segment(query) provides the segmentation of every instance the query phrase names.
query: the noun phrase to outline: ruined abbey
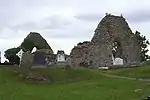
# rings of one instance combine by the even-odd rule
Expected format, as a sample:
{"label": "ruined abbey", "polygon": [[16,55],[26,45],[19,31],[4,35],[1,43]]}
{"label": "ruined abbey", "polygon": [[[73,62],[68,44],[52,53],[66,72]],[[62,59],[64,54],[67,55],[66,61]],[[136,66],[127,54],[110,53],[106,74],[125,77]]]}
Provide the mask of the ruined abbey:
{"label": "ruined abbey", "polygon": [[138,64],[140,61],[140,47],[134,33],[133,34],[131,30],[128,25],[128,24],[123,16],[116,16],[108,14],[106,14],[106,16],[101,20],[96,29],[93,37],[92,37],[91,41],[86,41],[82,43],[78,43],[71,51],[70,55],[66,56],[62,51],[61,55],[59,54],[53,54],[53,51],[46,41],[40,34],[35,32],[31,32],[25,39],[29,39],[33,41],[35,45],[38,49],[35,53],[24,53],[22,59],[21,64],[26,66],[29,65],[29,67],[34,65],[35,66],[48,64],[45,62],[49,62],[50,65],[55,64],[56,64],[56,59],[58,62],[60,58],[63,59],[63,63],[66,62],[65,66],[66,65],[68,65],[72,67],[78,67],[82,66],[95,68],[100,67],[110,67],[116,65],[127,65]]}
{"label": "ruined abbey", "polygon": [[136,38],[134,34],[129,27],[128,24],[123,16],[116,16],[108,14],[100,21],[95,31],[95,33],[91,41],[86,41],[82,43],[78,43],[72,50],[70,54],[70,64],[72,67],[83,66],[102,67],[107,66],[111,66],[115,65],[114,62],[115,59],[122,59],[119,61],[123,61],[119,64],[126,65],[136,64],[140,62],[140,47]]}

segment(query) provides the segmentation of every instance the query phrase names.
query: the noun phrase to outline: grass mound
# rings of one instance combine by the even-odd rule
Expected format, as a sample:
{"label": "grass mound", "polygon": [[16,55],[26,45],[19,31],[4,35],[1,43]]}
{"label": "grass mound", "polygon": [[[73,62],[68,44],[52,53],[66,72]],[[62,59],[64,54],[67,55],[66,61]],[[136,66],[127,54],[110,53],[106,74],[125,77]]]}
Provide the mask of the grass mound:
{"label": "grass mound", "polygon": [[[80,81],[94,79],[96,80],[97,78],[99,79],[104,76],[100,75],[100,73],[95,73],[88,69],[81,69],[83,68],[77,69],[67,69],[59,68],[55,67],[57,68],[49,68],[45,69],[41,68],[35,69],[31,69],[25,72],[26,73],[21,73],[22,78],[25,79],[30,79],[26,81],[29,82],[39,82],[39,83],[45,79],[45,81],[47,81],[49,83],[66,83]],[[19,69],[16,70],[19,72]],[[91,73],[93,74],[90,74]]]}

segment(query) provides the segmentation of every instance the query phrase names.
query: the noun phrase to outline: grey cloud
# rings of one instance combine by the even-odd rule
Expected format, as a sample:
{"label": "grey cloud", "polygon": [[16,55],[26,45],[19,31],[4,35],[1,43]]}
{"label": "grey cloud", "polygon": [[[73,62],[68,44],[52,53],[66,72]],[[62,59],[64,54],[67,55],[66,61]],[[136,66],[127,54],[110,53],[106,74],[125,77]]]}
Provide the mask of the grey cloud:
{"label": "grey cloud", "polygon": [[[93,29],[95,28],[91,27],[92,22],[90,25],[88,22],[84,22],[84,23],[82,21],[70,18],[66,18],[62,16],[57,15],[53,15],[53,16],[46,18],[43,19],[39,21],[35,21],[29,22],[22,24],[20,24],[16,26],[12,26],[4,29],[0,31],[3,34],[0,38],[12,38],[13,35],[13,38],[23,37],[25,38],[28,33],[32,31],[35,31],[41,33],[41,35],[43,34],[44,36],[56,39],[67,39],[72,38],[70,39],[81,38],[85,38],[91,37],[92,32],[93,34]],[[85,24],[87,25],[84,25],[84,28],[80,26],[84,24]],[[8,34],[5,34],[6,33]]]}
{"label": "grey cloud", "polygon": [[[43,20],[35,22],[34,21],[32,22],[28,22],[20,25],[14,26],[10,28],[11,30],[16,32],[18,34],[23,37],[24,36],[25,38],[25,34],[27,34],[32,31],[35,31],[40,33],[46,37],[48,37],[56,39],[66,39],[73,38],[71,39],[76,38],[88,38],[93,32],[93,28],[92,30],[91,24],[84,22],[84,24],[87,24],[83,26],[85,27],[83,28],[80,26],[83,25],[83,22],[75,19],[70,19],[69,17],[69,19],[62,16],[56,15],[46,18],[43,19]],[[18,30],[21,30],[21,32],[18,32]]]}
{"label": "grey cloud", "polygon": [[102,16],[102,14],[94,13],[89,13],[85,14],[79,14],[76,16],[74,17],[80,20],[91,21],[99,21]]}
{"label": "grey cloud", "polygon": [[38,30],[53,29],[61,29],[65,28],[69,25],[72,24],[71,21],[63,17],[56,15],[52,16],[41,20],[39,21],[35,21],[29,22],[15,26],[12,27],[12,29],[18,30],[16,29],[25,30],[29,30],[27,31],[34,30]]}
{"label": "grey cloud", "polygon": [[39,0],[20,0],[22,1],[18,0],[12,0],[14,1],[10,0],[0,0],[1,4],[0,2],[0,6],[5,7],[3,6],[10,7],[16,7],[14,6],[19,7],[36,7],[34,6],[38,7],[36,6],[40,7],[38,6],[43,6],[55,4],[59,1],[58,0],[52,1],[54,0],[41,0],[43,1]]}
{"label": "grey cloud", "polygon": [[149,22],[150,20],[150,12],[149,14],[150,10],[150,9],[148,10],[149,9],[145,10],[147,9],[143,9],[139,10],[136,10],[131,12],[125,13],[125,17],[126,17],[128,21],[135,23]]}
{"label": "grey cloud", "polygon": [[62,16],[51,16],[51,17],[44,20],[45,23],[42,23],[46,25],[42,28],[49,29],[58,29],[67,27],[67,26],[72,24],[72,22],[66,18],[60,17]]}
{"label": "grey cloud", "polygon": [[12,36],[16,35],[16,32],[15,32],[9,28],[4,28],[0,29],[0,34],[1,32],[0,39],[5,39],[12,38]]}
{"label": "grey cloud", "polygon": [[64,30],[49,30],[41,31],[42,34],[46,37],[52,38],[55,39],[89,39],[90,36],[92,38],[93,33],[92,35],[93,31],[93,30],[88,29],[84,30],[80,28],[76,29],[77,30],[73,29],[75,30],[70,29]]}
{"label": "grey cloud", "polygon": [[[24,23],[27,19],[27,21],[36,19],[41,18],[48,15],[52,15],[50,14],[52,13],[59,10],[62,7],[66,5],[66,3],[58,3],[61,1],[55,0],[25,0],[0,0],[0,16],[1,14],[0,20],[1,24],[0,22],[0,27],[5,26],[3,27],[12,26],[12,25],[17,23],[19,24]],[[64,1],[69,1],[67,0],[66,0]]]}

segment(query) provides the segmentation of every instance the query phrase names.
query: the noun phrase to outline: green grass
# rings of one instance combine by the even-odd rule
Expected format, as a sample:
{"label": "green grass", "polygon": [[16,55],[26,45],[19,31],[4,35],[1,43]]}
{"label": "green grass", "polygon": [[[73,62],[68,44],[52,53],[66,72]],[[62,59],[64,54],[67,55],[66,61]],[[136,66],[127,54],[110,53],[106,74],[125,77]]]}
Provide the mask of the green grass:
{"label": "green grass", "polygon": [[137,78],[149,78],[150,80],[150,66],[142,66],[144,67],[130,68],[118,69],[112,70],[114,69],[105,71],[103,71],[109,74],[112,74],[122,76],[132,77]]}
{"label": "green grass", "polygon": [[[49,77],[54,79],[54,84],[46,84],[48,83],[43,84],[39,84],[29,83],[24,81],[14,74],[12,68],[0,68],[0,100],[141,100],[141,98],[146,97],[144,96],[150,95],[150,84],[146,82],[135,81],[122,79],[114,78],[110,78],[106,77],[101,74],[101,71],[96,70],[82,69],[71,69],[66,71],[62,69],[44,69],[32,70],[48,76]],[[69,79],[75,80],[72,82],[68,82],[68,78]],[[142,89],[136,92],[135,91],[136,89]]]}
{"label": "green grass", "polygon": [[51,80],[52,80],[53,83],[66,83],[71,82],[84,80],[84,79],[88,80],[93,79],[97,80],[97,77],[96,76],[100,73],[97,73],[89,74],[91,70],[87,69],[80,69],[82,68],[78,69],[70,69],[66,70],[61,68],[51,68],[47,69],[34,69],[30,70],[33,72],[37,72],[45,76],[46,76]]}

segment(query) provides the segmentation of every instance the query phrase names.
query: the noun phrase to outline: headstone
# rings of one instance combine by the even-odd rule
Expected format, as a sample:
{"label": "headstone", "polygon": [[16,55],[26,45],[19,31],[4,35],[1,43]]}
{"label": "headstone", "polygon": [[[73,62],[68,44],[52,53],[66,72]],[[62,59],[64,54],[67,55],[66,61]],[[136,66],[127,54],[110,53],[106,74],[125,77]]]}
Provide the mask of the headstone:
{"label": "headstone", "polygon": [[33,65],[46,65],[46,56],[41,52],[35,52],[34,54],[34,58]]}
{"label": "headstone", "polygon": [[57,57],[57,61],[60,62],[64,62],[65,60],[65,55],[58,54]]}
{"label": "headstone", "polygon": [[60,50],[58,50],[57,55],[57,62],[65,62],[65,55],[64,51]]}
{"label": "headstone", "polygon": [[123,59],[119,58],[115,58],[115,62],[114,60],[113,65],[123,65]]}
{"label": "headstone", "polygon": [[112,57],[113,65],[123,65],[123,59],[119,58],[115,58],[112,53]]}

